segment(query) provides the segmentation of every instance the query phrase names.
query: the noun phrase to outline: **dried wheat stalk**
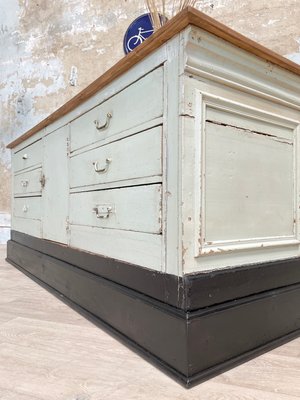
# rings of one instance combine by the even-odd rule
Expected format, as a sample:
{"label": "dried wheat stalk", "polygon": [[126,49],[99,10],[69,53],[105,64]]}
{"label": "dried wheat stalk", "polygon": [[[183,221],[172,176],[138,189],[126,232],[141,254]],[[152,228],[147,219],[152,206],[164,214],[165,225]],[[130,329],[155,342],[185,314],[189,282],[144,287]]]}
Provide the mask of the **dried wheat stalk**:
{"label": "dried wheat stalk", "polygon": [[152,21],[154,29],[155,30],[159,29],[165,22],[159,15],[166,16],[167,2],[169,6],[172,3],[170,14],[171,18],[174,16],[185,8],[189,6],[195,6],[197,0],[174,0],[166,2],[165,0],[146,0],[146,4],[148,9],[151,16]]}

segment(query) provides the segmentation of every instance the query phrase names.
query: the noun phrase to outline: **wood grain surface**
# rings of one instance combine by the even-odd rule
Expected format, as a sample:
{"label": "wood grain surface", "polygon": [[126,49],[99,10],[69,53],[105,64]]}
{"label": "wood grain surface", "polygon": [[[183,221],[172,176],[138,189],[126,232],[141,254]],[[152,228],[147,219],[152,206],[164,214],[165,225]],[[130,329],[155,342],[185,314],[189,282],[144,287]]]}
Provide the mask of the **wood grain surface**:
{"label": "wood grain surface", "polygon": [[199,11],[191,7],[187,7],[168,22],[133,51],[123,58],[101,76],[49,116],[24,134],[9,144],[7,148],[13,148],[44,128],[60,118],[88,99],[101,89],[128,70],[171,38],[189,25],[193,25],[205,30],[227,41],[232,44],[274,64],[294,73],[300,76],[300,66],[297,64],[281,56],[237,32]]}
{"label": "wood grain surface", "polygon": [[85,319],[27,277],[4,261],[6,251],[5,246],[0,247],[0,400],[125,400],[144,400],[149,399],[168,400],[295,400],[300,398],[300,338],[276,349],[189,390],[185,389],[106,333]]}

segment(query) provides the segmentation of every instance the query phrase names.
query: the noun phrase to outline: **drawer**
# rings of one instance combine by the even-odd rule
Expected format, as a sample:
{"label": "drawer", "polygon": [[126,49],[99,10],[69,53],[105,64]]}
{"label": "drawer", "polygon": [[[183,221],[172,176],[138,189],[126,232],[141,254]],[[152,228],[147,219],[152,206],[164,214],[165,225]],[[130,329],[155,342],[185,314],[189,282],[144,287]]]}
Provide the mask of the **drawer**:
{"label": "drawer", "polygon": [[96,142],[107,138],[163,115],[163,69],[162,67],[155,70],[95,108],[80,117],[71,123],[71,151],[75,150]]}
{"label": "drawer", "polygon": [[84,225],[94,227],[98,227],[149,233],[161,234],[161,184],[129,187],[118,189],[104,190],[71,194],[70,199],[70,223],[76,225]]}
{"label": "drawer", "polygon": [[118,141],[72,157],[70,163],[70,187],[72,188],[114,182],[123,180],[154,176],[162,174],[162,163],[161,159],[162,153],[162,127],[157,127],[152,129]]}
{"label": "drawer", "polygon": [[16,217],[20,217],[28,219],[36,219],[40,220],[41,218],[41,197],[29,197],[27,198],[15,198],[13,202],[13,210],[14,214],[12,214]]}
{"label": "drawer", "polygon": [[14,196],[35,195],[40,195],[42,190],[41,182],[40,182],[42,174],[42,170],[43,169],[39,168],[34,170],[22,173],[19,174],[14,176]]}
{"label": "drawer", "polygon": [[[74,225],[70,225],[70,246],[74,248],[112,258],[133,264],[142,266],[156,270],[161,271],[163,267],[163,250],[162,252],[163,240],[162,235],[152,234],[139,232],[93,227]],[[22,221],[28,221],[24,219]]]}
{"label": "drawer", "polygon": [[40,140],[34,143],[14,154],[13,155],[12,159],[14,172],[15,172],[34,166],[42,163],[42,141]]}

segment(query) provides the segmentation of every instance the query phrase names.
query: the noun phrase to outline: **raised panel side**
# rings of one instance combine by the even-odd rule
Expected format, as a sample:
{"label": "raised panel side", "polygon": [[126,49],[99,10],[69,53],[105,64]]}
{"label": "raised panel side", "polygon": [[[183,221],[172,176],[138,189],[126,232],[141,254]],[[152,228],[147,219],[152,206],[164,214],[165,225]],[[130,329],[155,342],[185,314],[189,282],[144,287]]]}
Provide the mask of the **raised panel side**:
{"label": "raised panel side", "polygon": [[[211,106],[205,105],[206,118],[203,122],[202,141],[206,160],[202,164],[203,190],[202,219],[202,242],[202,246],[230,242],[255,242],[259,245],[263,239],[274,239],[295,238],[295,211],[294,151],[293,130],[289,130],[289,139],[276,135],[270,123],[269,129],[261,129],[260,121],[247,116],[248,127],[244,128],[238,117],[234,118],[234,112],[220,110],[220,119],[212,119]],[[221,123],[223,114],[233,119],[232,124],[227,123],[225,117]],[[216,108],[213,114],[217,114]]]}
{"label": "raised panel side", "polygon": [[299,92],[300,88],[300,81],[299,76],[290,72],[248,52],[197,27],[188,27],[183,33],[183,39],[185,50],[185,63],[183,67],[184,71],[207,80],[217,82],[229,87],[234,87],[246,92],[255,94],[257,97],[266,98],[279,103],[287,104],[291,107],[299,110],[300,104]]}
{"label": "raised panel side", "polygon": [[[185,272],[197,271],[296,256],[299,254],[299,172],[298,156],[300,116],[295,113],[293,118],[288,117],[289,113],[278,112],[277,105],[269,103],[266,111],[257,101],[257,109],[244,102],[238,102],[234,95],[235,91],[227,90],[227,96],[212,95],[204,90],[194,88],[193,97],[187,95],[184,106],[188,111],[182,118],[184,132],[183,147],[183,242],[184,246],[183,261]],[[201,85],[195,82],[195,87]],[[222,94],[226,92],[223,87]]]}

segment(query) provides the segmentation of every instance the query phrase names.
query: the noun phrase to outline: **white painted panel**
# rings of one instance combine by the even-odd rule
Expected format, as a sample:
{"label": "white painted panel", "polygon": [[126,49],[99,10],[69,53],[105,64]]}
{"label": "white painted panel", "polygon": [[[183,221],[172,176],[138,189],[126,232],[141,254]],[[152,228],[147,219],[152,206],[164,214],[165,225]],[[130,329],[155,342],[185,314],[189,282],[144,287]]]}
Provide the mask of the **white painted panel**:
{"label": "white painted panel", "polygon": [[42,142],[43,141],[39,140],[34,143],[24,148],[16,153],[12,155],[12,161],[14,166],[14,170],[15,172],[31,167],[35,165],[41,164],[43,155],[42,154]]}
{"label": "white painted panel", "polygon": [[[70,199],[70,224],[93,226],[123,230],[130,230],[140,232],[157,233],[161,233],[161,185],[149,185],[147,186],[141,186],[118,189],[95,191],[71,194]],[[99,211],[101,206],[110,207],[111,209],[107,216],[100,213],[97,218],[95,207]]]}
{"label": "white painted panel", "polygon": [[70,245],[73,247],[120,260],[157,270],[161,270],[162,261],[161,256],[162,236],[144,233],[140,233],[129,231],[121,231],[110,229],[87,227],[72,225],[70,227]]}
{"label": "white painted panel", "polygon": [[[71,151],[72,151],[95,142],[103,140],[120,132],[141,124],[152,119],[162,116],[163,112],[163,68],[160,67],[147,75],[119,93],[80,117],[71,123]],[[95,120],[104,128],[98,129],[96,128]],[[110,113],[111,118],[107,117]]]}
{"label": "white painted panel", "polygon": [[42,237],[42,225],[40,220],[22,218],[18,217],[14,217],[12,220],[12,230],[13,230],[24,233],[40,238]]}
{"label": "white painted panel", "polygon": [[39,168],[33,170],[16,175],[15,174],[13,185],[14,183],[14,195],[16,196],[33,195],[40,195],[42,190],[42,188],[40,180],[42,175],[42,170],[43,169]]}
{"label": "white painted panel", "polygon": [[[121,140],[72,157],[70,161],[70,188],[93,185],[138,178],[161,175],[162,171],[161,160],[161,144],[162,140],[161,135],[161,127],[157,127],[152,129]],[[105,169],[105,172],[95,172],[95,164],[98,169]]]}
{"label": "white painted panel", "polygon": [[[294,204],[295,196],[294,192],[293,151],[293,146],[285,141],[278,138],[250,132],[242,128],[229,126],[206,122],[205,165],[205,241],[209,242],[294,235]],[[259,123],[252,121],[255,131],[260,131]]]}
{"label": "white painted panel", "polygon": [[41,197],[26,197],[22,198],[15,198],[13,202],[13,215],[16,217],[35,219],[41,220]]}
{"label": "white painted panel", "polygon": [[43,216],[43,238],[63,243],[68,243],[67,232],[68,204],[68,157],[67,152],[68,130],[68,126],[66,126],[43,138],[44,148],[44,155],[43,172],[45,176],[45,186],[43,192],[44,211]]}
{"label": "white painted panel", "polygon": [[181,255],[185,273],[211,270],[246,264],[270,261],[299,256],[299,215],[296,211],[299,207],[298,163],[299,141],[299,114],[291,108],[246,94],[227,87],[185,78],[185,93],[182,98],[181,115],[183,137],[182,214],[183,219],[182,236],[183,249]]}

